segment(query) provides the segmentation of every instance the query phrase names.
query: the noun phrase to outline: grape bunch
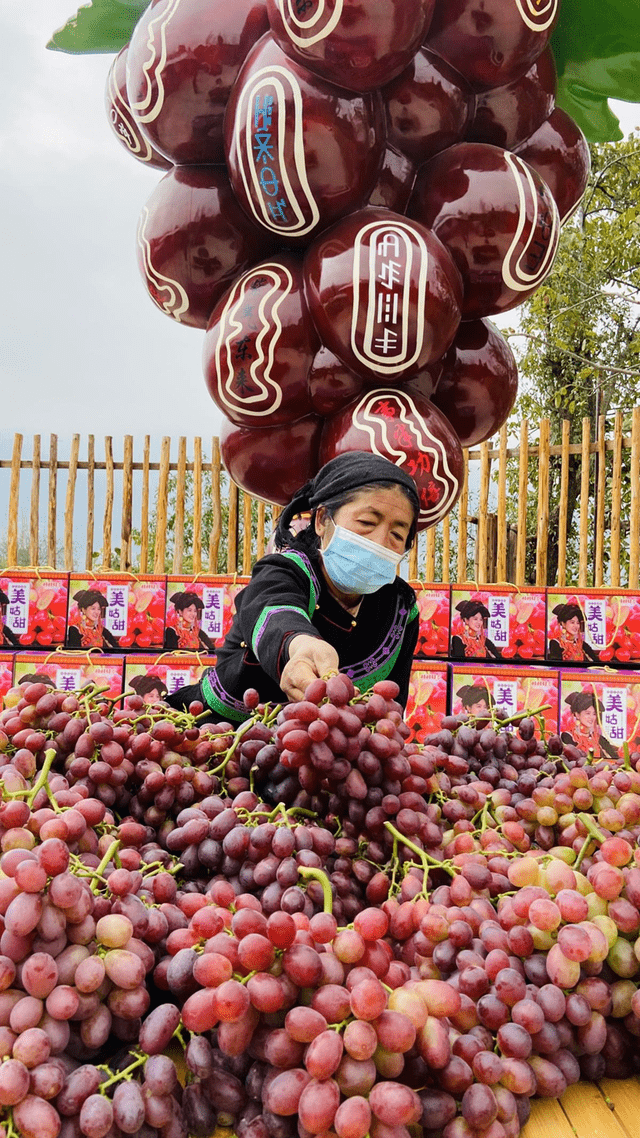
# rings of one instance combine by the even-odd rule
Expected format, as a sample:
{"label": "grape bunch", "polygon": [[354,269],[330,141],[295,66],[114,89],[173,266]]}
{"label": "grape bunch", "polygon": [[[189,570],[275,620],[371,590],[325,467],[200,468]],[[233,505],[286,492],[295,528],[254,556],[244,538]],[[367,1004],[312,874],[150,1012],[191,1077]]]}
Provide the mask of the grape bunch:
{"label": "grape bunch", "polygon": [[542,740],[535,718],[521,714],[509,720],[498,708],[483,720],[449,717],[422,747],[410,741],[393,685],[384,680],[362,695],[344,675],[310,684],[304,699],[279,709],[261,705],[255,692],[245,693],[250,717],[240,728],[204,721],[198,704],[185,714],[133,700],[123,709],[93,688],[69,695],[28,683],[0,717],[0,1131],[7,1138],[121,1138],[185,1138],[232,1126],[239,1138],[304,1138],[329,1132],[340,1138],[518,1138],[534,1096],[558,1097],[579,1078],[626,1077],[640,1071],[640,756],[596,762],[556,736]]}
{"label": "grape bunch", "polygon": [[[551,271],[560,229],[580,202],[589,172],[589,149],[577,125],[555,105],[557,79],[549,41],[559,13],[559,0],[540,7],[528,0],[507,12],[501,0],[486,0],[484,21],[476,21],[473,0],[387,0],[383,19],[376,0],[325,5],[313,0],[238,0],[232,6],[216,0],[204,12],[199,0],[152,0],[108,74],[107,109],[115,134],[136,158],[166,172],[140,214],[137,255],[145,286],[159,309],[180,323],[207,330],[203,366],[210,395],[225,418],[221,437],[224,462],[234,480],[250,493],[284,504],[320,464],[347,449],[368,449],[402,461],[417,481],[421,499],[420,529],[433,524],[450,511],[460,490],[463,448],[488,439],[508,417],[517,393],[517,367],[511,349],[486,317],[514,308],[530,296]],[[423,451],[435,451],[441,461],[424,465]]]}

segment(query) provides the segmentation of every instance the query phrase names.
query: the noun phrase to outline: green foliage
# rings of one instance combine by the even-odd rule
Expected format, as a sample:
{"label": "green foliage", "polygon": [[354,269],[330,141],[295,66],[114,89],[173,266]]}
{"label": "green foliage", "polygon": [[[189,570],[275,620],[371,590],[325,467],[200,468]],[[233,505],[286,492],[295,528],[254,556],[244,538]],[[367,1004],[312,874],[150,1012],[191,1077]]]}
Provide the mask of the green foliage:
{"label": "green foliage", "polygon": [[52,50],[73,54],[106,53],[117,52],[128,43],[134,28],[141,14],[148,5],[148,0],[91,0],[90,4],[82,5],[74,15],[70,17],[64,25],[53,33],[47,47]]}
{"label": "green foliage", "polygon": [[[636,195],[640,178],[640,137],[634,136],[626,142],[592,147],[593,169],[583,204],[564,229],[552,275],[520,310],[519,329],[507,333],[518,356],[522,390],[513,416],[514,429],[525,418],[536,424],[543,418],[550,418],[551,444],[561,443],[562,420],[569,419],[571,444],[581,443],[583,418],[591,419],[591,438],[595,441],[598,417],[606,416],[609,432],[615,411],[623,412],[625,435],[630,432],[630,412],[639,401],[640,379],[640,206]],[[580,458],[577,454],[570,459],[568,570],[572,574],[577,564],[577,542],[575,520],[579,494]],[[551,546],[557,541],[560,465],[559,458],[551,458]],[[531,502],[528,534],[536,532],[537,461],[530,463]],[[532,581],[535,567],[535,539],[530,540],[528,552],[528,577]],[[510,507],[517,512],[517,475],[512,475]],[[623,468],[623,516],[630,488]],[[551,547],[549,583],[554,583],[556,560]],[[595,462],[592,458],[591,478],[595,477]],[[622,461],[628,461],[629,452],[625,449]]]}

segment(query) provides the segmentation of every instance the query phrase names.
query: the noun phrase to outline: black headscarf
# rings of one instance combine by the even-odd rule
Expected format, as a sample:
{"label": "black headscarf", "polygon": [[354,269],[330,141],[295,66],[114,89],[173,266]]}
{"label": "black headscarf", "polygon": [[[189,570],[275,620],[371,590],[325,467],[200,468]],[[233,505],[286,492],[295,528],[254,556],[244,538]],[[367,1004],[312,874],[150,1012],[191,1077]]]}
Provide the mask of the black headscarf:
{"label": "black headscarf", "polygon": [[407,472],[384,457],[363,451],[350,451],[333,458],[322,467],[313,479],[300,488],[280,515],[276,532],[276,547],[283,548],[295,539],[289,528],[294,517],[305,512],[314,511],[332,499],[367,486],[378,485],[396,485],[404,487],[414,509],[414,520],[407,538],[406,549],[410,547],[414,540],[420,505],[416,484]]}
{"label": "black headscarf", "polygon": [[584,615],[579,605],[574,603],[566,603],[555,606],[552,611],[556,616],[559,623],[565,623],[572,618],[577,617],[582,625],[584,622]]}
{"label": "black headscarf", "polygon": [[598,711],[601,717],[604,710],[602,702],[598,699],[596,705],[596,697],[594,692],[584,691],[573,692],[566,696],[564,702],[568,704],[573,714],[576,715],[592,707]]}
{"label": "black headscarf", "polygon": [[467,620],[479,613],[483,616],[483,620],[487,620],[490,615],[488,608],[479,600],[468,600],[459,602],[455,607],[462,619]]}

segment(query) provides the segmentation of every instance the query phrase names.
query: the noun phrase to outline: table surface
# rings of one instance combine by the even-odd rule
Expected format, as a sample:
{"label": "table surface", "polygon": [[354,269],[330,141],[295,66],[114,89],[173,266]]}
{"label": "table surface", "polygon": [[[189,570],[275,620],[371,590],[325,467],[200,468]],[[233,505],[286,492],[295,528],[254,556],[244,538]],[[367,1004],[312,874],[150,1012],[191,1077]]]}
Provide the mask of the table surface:
{"label": "table surface", "polygon": [[533,1103],[531,1116],[521,1134],[521,1138],[640,1138],[640,1079],[616,1080],[605,1079],[596,1084],[583,1082],[568,1088],[561,1100],[536,1099]]}

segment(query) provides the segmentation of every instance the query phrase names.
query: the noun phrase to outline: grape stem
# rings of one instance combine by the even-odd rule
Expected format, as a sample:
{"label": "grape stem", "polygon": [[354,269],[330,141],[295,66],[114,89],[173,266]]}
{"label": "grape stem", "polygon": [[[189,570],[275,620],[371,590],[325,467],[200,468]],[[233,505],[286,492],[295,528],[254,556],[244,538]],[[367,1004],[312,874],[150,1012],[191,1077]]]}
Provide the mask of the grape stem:
{"label": "grape stem", "polygon": [[331,884],[327,875],[321,870],[317,868],[298,866],[298,875],[304,878],[317,880],[321,884],[323,892],[323,909],[324,913],[332,914],[333,910],[333,901]]}
{"label": "grape stem", "polygon": [[232,743],[226,752],[224,758],[220,764],[213,769],[209,770],[208,774],[215,775],[223,773],[229,761],[236,750],[245,734],[256,724],[256,717],[252,717],[241,725],[234,735]]}
{"label": "grape stem", "polygon": [[572,868],[575,872],[579,871],[583,861],[587,853],[587,851],[593,840],[590,834],[588,834],[581,848],[577,858]]}
{"label": "grape stem", "polygon": [[451,877],[455,877],[456,873],[451,864],[443,861],[442,862],[432,857],[406,837],[399,832],[390,822],[385,822],[384,827],[398,842],[405,846],[417,855],[427,873],[430,867],[444,869]]}
{"label": "grape stem", "polygon": [[592,839],[600,844],[607,839],[607,835],[598,828],[590,816],[584,813],[579,813],[578,817],[583,823]]}
{"label": "grape stem", "polygon": [[[141,1052],[136,1058],[133,1063],[126,1068],[107,1079],[100,1084],[99,1090],[101,1094],[106,1095],[106,1091],[114,1084],[123,1080],[129,1080],[133,1077],[133,1072],[141,1066],[145,1064],[149,1056]],[[109,1068],[101,1065],[99,1069],[109,1072]]]}
{"label": "grape stem", "polygon": [[115,840],[108,848],[101,861],[92,874],[93,882],[90,888],[95,895],[99,890],[98,879],[102,877],[106,867],[120,848],[121,844],[120,840]]}
{"label": "grape stem", "polygon": [[45,761],[38,777],[38,778],[27,796],[27,804],[31,807],[37,795],[42,788],[46,786],[48,791],[48,777],[57,754],[55,750],[51,749],[45,752]]}

